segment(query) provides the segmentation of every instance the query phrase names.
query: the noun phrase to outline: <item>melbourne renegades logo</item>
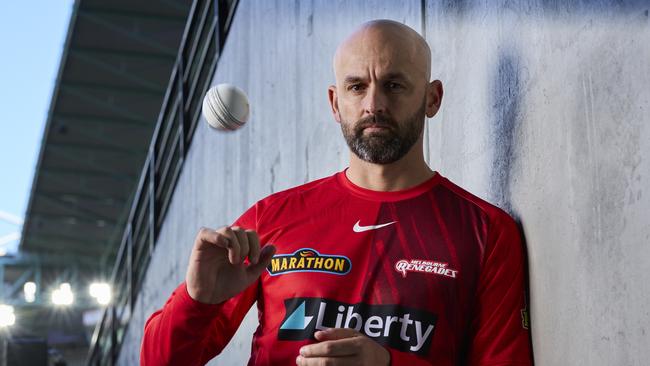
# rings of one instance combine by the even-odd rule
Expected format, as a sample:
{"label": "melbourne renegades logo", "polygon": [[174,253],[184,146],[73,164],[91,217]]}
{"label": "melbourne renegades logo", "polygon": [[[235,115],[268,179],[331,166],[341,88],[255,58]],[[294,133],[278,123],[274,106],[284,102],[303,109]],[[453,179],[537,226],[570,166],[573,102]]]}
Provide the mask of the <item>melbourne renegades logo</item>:
{"label": "melbourne renegades logo", "polygon": [[394,269],[401,274],[405,278],[408,272],[412,272],[429,273],[452,278],[456,278],[458,274],[458,271],[450,268],[448,268],[448,263],[434,261],[414,259],[410,260],[401,259],[395,263]]}

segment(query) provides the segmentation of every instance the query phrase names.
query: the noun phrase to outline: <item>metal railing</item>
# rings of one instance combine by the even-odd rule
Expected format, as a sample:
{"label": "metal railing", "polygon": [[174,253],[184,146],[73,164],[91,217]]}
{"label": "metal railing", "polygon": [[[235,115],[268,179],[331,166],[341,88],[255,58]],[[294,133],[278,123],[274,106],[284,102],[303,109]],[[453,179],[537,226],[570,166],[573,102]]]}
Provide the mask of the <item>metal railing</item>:
{"label": "metal railing", "polygon": [[106,307],[93,335],[87,361],[87,365],[112,365],[116,363],[140,288],[156,243],[156,239],[167,210],[200,116],[202,97],[209,87],[239,0],[195,0],[191,7],[178,53],[147,155],[134,197],[111,277],[112,292],[114,296],[110,305]]}

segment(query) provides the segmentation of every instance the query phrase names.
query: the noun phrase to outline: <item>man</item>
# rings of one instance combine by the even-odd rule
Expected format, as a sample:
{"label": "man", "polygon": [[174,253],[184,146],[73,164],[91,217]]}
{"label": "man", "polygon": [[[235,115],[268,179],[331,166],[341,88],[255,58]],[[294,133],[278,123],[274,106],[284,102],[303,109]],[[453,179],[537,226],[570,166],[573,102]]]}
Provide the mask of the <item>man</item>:
{"label": "man", "polygon": [[506,213],[456,186],[426,165],[423,155],[423,129],[426,117],[432,118],[439,109],[443,93],[441,81],[430,80],[430,51],[425,40],[410,28],[393,21],[381,20],[365,23],[338,47],[334,60],[336,85],[329,88],[329,99],[334,117],[339,124],[351,152],[349,168],[332,176],[265,197],[249,209],[230,227],[200,230],[192,250],[185,282],[178,287],[163,309],[153,314],[146,324],[141,355],[142,364],[196,365],[205,363],[223,350],[252,304],[257,301],[260,324],[253,337],[251,365],[530,365],[531,357],[525,313],[523,251],[515,223]]}

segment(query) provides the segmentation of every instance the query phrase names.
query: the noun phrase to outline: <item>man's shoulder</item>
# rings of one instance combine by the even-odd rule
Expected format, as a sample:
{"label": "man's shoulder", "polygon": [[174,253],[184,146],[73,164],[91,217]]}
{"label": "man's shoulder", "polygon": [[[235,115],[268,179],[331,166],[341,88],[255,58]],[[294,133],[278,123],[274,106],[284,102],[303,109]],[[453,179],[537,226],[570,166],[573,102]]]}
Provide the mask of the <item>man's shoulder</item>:
{"label": "man's shoulder", "polygon": [[335,182],[337,172],[336,174],[321,178],[299,185],[273,193],[265,197],[258,201],[258,204],[268,207],[279,203],[288,201],[298,197],[308,195],[322,189],[331,190],[332,186]]}
{"label": "man's shoulder", "polygon": [[502,221],[504,220],[508,221],[513,219],[505,210],[469,191],[445,177],[443,177],[441,186],[445,188],[447,192],[456,198],[476,208],[492,220]]}

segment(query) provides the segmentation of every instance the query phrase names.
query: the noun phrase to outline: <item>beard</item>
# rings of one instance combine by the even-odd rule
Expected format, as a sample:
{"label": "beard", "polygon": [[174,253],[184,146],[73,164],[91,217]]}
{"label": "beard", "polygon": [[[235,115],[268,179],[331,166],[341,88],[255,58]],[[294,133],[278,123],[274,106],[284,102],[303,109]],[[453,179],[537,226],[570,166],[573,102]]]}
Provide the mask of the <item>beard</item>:
{"label": "beard", "polygon": [[[369,163],[385,165],[397,161],[407,154],[420,137],[423,130],[425,119],[425,99],[419,109],[402,123],[396,121],[387,115],[377,114],[363,118],[352,124],[342,119],[341,128],[348,147],[359,158]],[[373,125],[386,128],[376,132],[364,133],[365,128]]]}

